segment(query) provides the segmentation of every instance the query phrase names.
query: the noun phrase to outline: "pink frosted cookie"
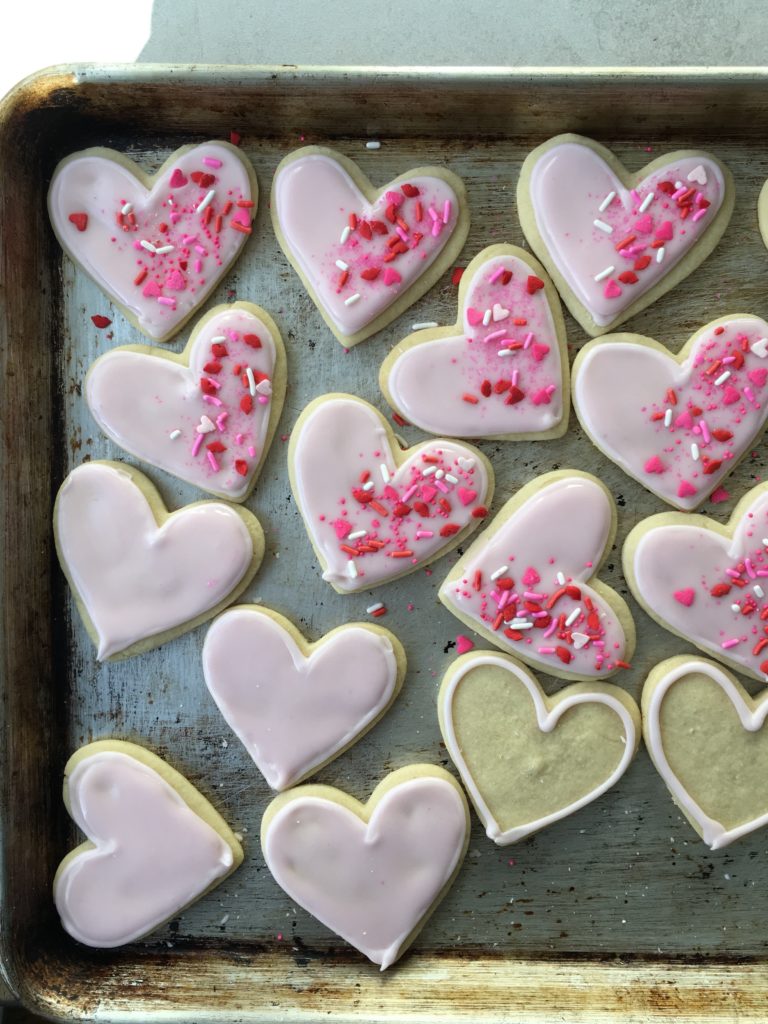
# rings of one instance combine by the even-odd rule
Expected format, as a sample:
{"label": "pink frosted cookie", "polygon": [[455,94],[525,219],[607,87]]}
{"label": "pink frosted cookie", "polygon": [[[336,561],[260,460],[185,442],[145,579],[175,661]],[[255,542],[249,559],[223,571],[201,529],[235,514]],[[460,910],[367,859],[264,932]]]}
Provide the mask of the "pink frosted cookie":
{"label": "pink frosted cookie", "polygon": [[635,633],[630,612],[620,595],[595,578],[612,545],[616,530],[616,510],[609,492],[597,478],[575,470],[562,470],[542,475],[521,488],[499,511],[493,521],[471,545],[440,586],[439,599],[461,621],[506,652],[561,678],[590,680],[607,676],[627,666],[634,649]]}
{"label": "pink frosted cookie", "polygon": [[177,149],[154,175],[149,175],[121,153],[98,147],[75,153],[61,162],[54,172],[47,200],[52,226],[64,251],[92,277],[133,324],[154,341],[168,341],[201,305],[231,267],[251,233],[259,193],[253,168],[233,145],[214,141]]}
{"label": "pink frosted cookie", "polygon": [[568,309],[585,330],[593,336],[610,331],[683,281],[713,250],[727,226],[733,209],[734,191],[731,172],[712,155],[692,149],[662,156],[630,175],[612,153],[601,145],[581,136],[568,134],[555,137],[538,147],[525,159],[517,189],[518,213],[526,238],[552,277]]}
{"label": "pink frosted cookie", "polygon": [[686,511],[699,506],[746,454],[765,425],[768,414],[768,323],[752,315],[723,317],[698,330],[676,357],[655,340],[632,334],[615,335],[591,341],[579,352],[573,368],[573,401],[580,422],[596,446],[633,477],[664,500]]}
{"label": "pink frosted cookie", "polygon": [[565,331],[557,293],[539,263],[521,249],[506,244],[488,247],[472,260],[461,279],[458,301],[460,318],[453,326],[422,329],[402,340],[385,359],[380,372],[380,385],[388,403],[410,422],[429,432],[442,435],[475,438],[536,440],[560,437],[567,429],[569,411],[568,366]]}
{"label": "pink frosted cookie", "polygon": [[196,486],[234,501],[243,501],[252,490],[272,440],[282,408],[286,384],[285,354],[279,331],[267,313],[253,304],[241,302],[217,307],[199,321],[180,355],[145,346],[127,346],[109,351],[97,359],[87,374],[85,391],[90,410],[103,431],[128,452]]}
{"label": "pink frosted cookie", "polygon": [[54,900],[64,928],[75,939],[91,947],[111,948],[132,942],[151,932],[217,886],[240,865],[244,857],[239,841],[219,814],[195,787],[165,762],[142,746],[117,740],[105,740],[87,744],[72,755],[65,768],[64,801],[70,816],[89,839],[62,859],[53,882]]}
{"label": "pink frosted cookie", "polygon": [[300,149],[286,157],[278,166],[272,188],[271,211],[274,230],[282,248],[332,332],[343,345],[351,347],[383,329],[428,290],[455,259],[465,242],[469,228],[469,216],[463,183],[446,168],[420,167],[399,176],[382,188],[377,190],[352,161],[330,149],[312,146]]}
{"label": "pink frosted cookie", "polygon": [[74,469],[61,486],[56,499],[53,518],[57,554],[90,637],[97,646],[98,660],[135,655],[160,645],[211,618],[239,596],[254,576],[263,558],[264,538],[259,522],[248,510],[220,502],[200,501],[169,514],[152,482],[132,467],[119,462],[91,461]]}
{"label": "pink frosted cookie", "polygon": [[269,871],[289,897],[384,970],[393,964],[410,945],[459,872],[467,850],[470,824],[467,803],[459,784],[443,769],[430,765],[411,765],[387,775],[364,805],[338,789],[316,785],[301,786],[276,797],[265,811],[261,828],[262,851]]}
{"label": "pink frosted cookie", "polygon": [[768,507],[768,484],[764,483],[750,490],[740,501],[726,526],[702,515],[667,512],[644,519],[629,533],[622,552],[624,572],[633,594],[644,610],[666,629],[753,678],[764,680],[768,677]]}
{"label": "pink frosted cookie", "polygon": [[245,605],[228,610],[214,622],[207,634],[202,655],[206,684],[222,715],[239,738],[271,787],[280,791],[305,779],[353,745],[384,716],[399,692],[406,669],[405,652],[396,637],[386,630],[367,623],[352,623],[333,630],[314,643],[309,643],[290,621],[279,614],[261,606]]}
{"label": "pink frosted cookie", "polygon": [[289,473],[293,491],[325,578],[340,593],[367,590],[425,566],[460,543],[483,521],[493,494],[493,471],[487,459],[476,448],[443,439],[426,442],[401,451],[387,421],[371,405],[351,395],[329,394],[314,400],[303,411],[294,428],[289,445]]}

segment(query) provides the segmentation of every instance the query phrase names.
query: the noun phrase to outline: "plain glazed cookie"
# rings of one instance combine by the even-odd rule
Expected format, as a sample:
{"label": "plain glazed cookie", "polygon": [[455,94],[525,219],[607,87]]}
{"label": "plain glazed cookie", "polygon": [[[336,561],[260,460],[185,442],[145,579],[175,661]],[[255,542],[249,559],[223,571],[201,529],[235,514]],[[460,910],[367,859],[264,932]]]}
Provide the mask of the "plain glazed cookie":
{"label": "plain glazed cookie", "polygon": [[70,816],[89,839],[68,854],[60,864],[53,882],[54,900],[64,928],[73,938],[91,947],[106,948],[120,946],[145,936],[217,886],[240,865],[244,856],[239,842],[220,815],[193,785],[156,755],[141,746],[117,740],[105,740],[87,744],[72,755],[65,768],[64,801]]}
{"label": "plain glazed cookie", "polygon": [[143,474],[123,463],[92,460],[72,470],[58,491],[53,518],[57,554],[86,628],[97,649],[97,659],[124,658],[157,647],[214,616],[235,600],[249,584],[262,561],[265,540],[258,520],[248,510],[221,502],[201,501],[169,514],[156,488]]}
{"label": "plain glazed cookie", "polygon": [[548,698],[533,675],[516,660],[505,655],[479,651],[456,658],[443,678],[438,698],[439,723],[445,744],[488,836],[500,846],[511,844],[573,813],[602,795],[621,778],[635,755],[640,739],[640,713],[633,699],[619,687],[598,683],[575,683]]}
{"label": "plain glazed cookie", "polygon": [[438,598],[458,619],[498,647],[547,672],[566,679],[594,679],[608,676],[627,666],[634,649],[635,634],[633,621],[623,598],[595,577],[612,546],[616,530],[616,509],[609,492],[597,478],[576,470],[562,470],[542,475],[524,486],[503,506],[494,519],[457,562],[440,587]]}
{"label": "plain glazed cookie", "polygon": [[246,605],[227,610],[208,630],[202,653],[205,682],[220,711],[272,788],[280,791],[301,782],[352,746],[382,718],[398,695],[406,670],[406,654],[394,634],[373,624],[353,623],[338,627],[311,644],[288,619],[265,607]]}
{"label": "plain glazed cookie", "polygon": [[253,167],[232,144],[214,141],[182,148],[173,153],[153,176],[120,153],[99,147],[78,152],[61,161],[54,172],[48,196],[48,206],[52,227],[64,251],[100,286],[134,326],[154,341],[168,341],[200,306],[233,265],[251,232],[259,194]]}
{"label": "plain glazed cookie", "polygon": [[380,386],[389,404],[408,421],[431,433],[446,436],[510,440],[559,438],[566,431],[569,417],[568,368],[565,328],[556,291],[540,264],[523,250],[509,245],[492,245],[474,257],[461,278],[458,303],[460,317],[452,327],[432,327],[414,332],[394,347],[381,366]]}
{"label": "plain glazed cookie", "polygon": [[637,601],[661,626],[732,667],[764,682],[768,674],[768,487],[765,482],[749,491],[738,503],[727,525],[701,515],[667,512],[644,519],[628,535],[622,553],[624,574]]}
{"label": "plain glazed cookie", "polygon": [[464,540],[483,521],[493,494],[493,471],[487,459],[475,448],[442,438],[401,450],[388,423],[374,407],[352,395],[328,394],[314,400],[302,412],[291,435],[288,457],[291,486],[325,579],[340,593],[366,590],[428,565]]}
{"label": "plain glazed cookie", "polygon": [[469,228],[469,215],[463,182],[444,167],[420,167],[404,173],[377,190],[352,161],[331,149],[313,146],[299,149],[282,160],[275,173],[271,199],[272,223],[279,243],[333,334],[345,347],[351,347],[383,329],[427,291],[453,263],[464,244]]}
{"label": "plain glazed cookie", "polygon": [[676,357],[655,340],[632,334],[611,335],[589,342],[577,355],[573,370],[573,402],[579,420],[594,444],[623,470],[668,503],[687,511],[698,507],[732,471],[763,429],[768,415],[768,322],[748,314],[721,318],[696,331]]}
{"label": "plain glazed cookie", "polygon": [[768,692],[764,690],[754,698],[727,670],[706,659],[686,655],[672,658],[657,665],[648,676],[642,694],[643,727],[645,743],[652,760],[678,806],[707,845],[715,851],[768,824],[768,802],[762,782],[768,773],[768,730],[764,727],[768,708]]}
{"label": "plain glazed cookie", "polygon": [[264,813],[261,829],[262,852],[271,874],[292,900],[384,970],[405,952],[457,876],[468,847],[470,822],[467,801],[458,783],[445,770],[432,765],[412,765],[389,774],[377,787],[365,805],[337,789],[309,784],[276,796]]}
{"label": "plain glazed cookie", "polygon": [[680,151],[657,158],[641,170],[631,175],[608,149],[588,138],[568,134],[554,137],[531,152],[523,164],[517,191],[518,214],[527,240],[552,277],[566,306],[588,334],[595,336],[614,329],[681,282],[712,252],[726,229],[733,210],[734,188],[730,171],[712,155],[696,150]]}
{"label": "plain glazed cookie", "polygon": [[97,358],[86,376],[85,393],[89,408],[101,429],[127,452],[202,489],[233,501],[245,501],[253,488],[274,435],[281,412],[286,386],[286,365],[283,344],[276,325],[264,310],[250,303],[240,302],[216,307],[197,323],[184,350],[179,355],[153,347],[134,345],[114,349]]}

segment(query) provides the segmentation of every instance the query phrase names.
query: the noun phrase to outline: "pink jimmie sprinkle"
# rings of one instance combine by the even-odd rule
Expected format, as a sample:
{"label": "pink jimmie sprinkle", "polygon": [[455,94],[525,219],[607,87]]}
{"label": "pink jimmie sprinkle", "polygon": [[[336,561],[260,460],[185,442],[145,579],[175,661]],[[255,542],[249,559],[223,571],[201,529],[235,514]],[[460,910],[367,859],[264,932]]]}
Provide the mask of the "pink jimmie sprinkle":
{"label": "pink jimmie sprinkle", "polygon": [[700,208],[691,218],[692,222],[696,222],[704,217],[707,213],[707,208]]}
{"label": "pink jimmie sprinkle", "polygon": [[414,484],[406,490],[403,494],[401,500],[405,503],[415,494],[418,489],[419,484]]}
{"label": "pink jimmie sprinkle", "polygon": [[691,588],[685,588],[676,591],[672,594],[677,602],[689,608],[693,603],[695,598],[695,591]]}
{"label": "pink jimmie sprinkle", "polygon": [[721,648],[726,650],[738,645],[740,641],[739,638],[732,638],[728,640],[721,643]]}
{"label": "pink jimmie sprinkle", "polygon": [[196,273],[200,273],[202,270],[202,261],[198,258],[197,257],[194,264],[194,268]]}
{"label": "pink jimmie sprinkle", "polygon": [[704,419],[699,420],[699,426],[704,444],[709,444],[711,440],[711,436],[707,425]]}
{"label": "pink jimmie sprinkle", "polygon": [[204,394],[202,397],[203,401],[216,406],[222,406],[223,404],[221,400],[215,396]]}
{"label": "pink jimmie sprinkle", "polygon": [[191,450],[191,454],[196,457],[202,445],[203,441],[203,434],[198,434],[196,437]]}
{"label": "pink jimmie sprinkle", "polygon": [[176,299],[172,297],[164,296],[160,295],[157,299],[158,303],[171,308],[175,310],[176,306]]}
{"label": "pink jimmie sprinkle", "polygon": [[443,224],[441,220],[437,220],[433,222],[431,233],[433,237],[439,236],[443,228]]}
{"label": "pink jimmie sprinkle", "polygon": [[251,458],[255,458],[256,456],[256,451],[255,447],[251,445],[248,449],[248,453]]}
{"label": "pink jimmie sprinkle", "polygon": [[740,578],[741,574],[739,571],[731,568],[726,568],[725,573],[733,578]]}
{"label": "pink jimmie sprinkle", "polygon": [[492,332],[485,336],[484,341],[487,342],[491,342],[505,337],[506,333],[506,329],[504,328]]}
{"label": "pink jimmie sprinkle", "polygon": [[439,219],[439,215],[433,205],[428,208],[428,213],[433,222],[437,222]]}
{"label": "pink jimmie sprinkle", "polygon": [[202,158],[202,163],[207,166],[214,168],[220,168],[222,165],[222,161],[216,158],[207,156]]}
{"label": "pink jimmie sprinkle", "polygon": [[421,539],[428,539],[433,537],[434,535],[433,531],[425,530],[417,530],[415,533],[415,538],[420,540]]}
{"label": "pink jimmie sprinkle", "polygon": [[214,472],[218,472],[220,468],[218,463],[215,457],[214,453],[209,450],[206,454],[209,463]]}
{"label": "pink jimmie sprinkle", "polygon": [[226,411],[224,411],[216,417],[216,427],[220,432],[224,431],[225,427],[226,420],[230,414]]}
{"label": "pink jimmie sprinkle", "polygon": [[555,647],[547,646],[540,646],[538,649],[538,653],[546,655],[550,655],[556,653]]}
{"label": "pink jimmie sprinkle", "polygon": [[406,231],[405,231],[398,225],[395,229],[397,233],[403,242],[409,242],[409,236]]}
{"label": "pink jimmie sprinkle", "polygon": [[759,408],[759,405],[756,400],[755,395],[753,391],[748,385],[743,388],[743,393],[751,404],[757,408]]}
{"label": "pink jimmie sprinkle", "polygon": [[750,558],[745,558],[745,562],[744,562],[747,573],[751,579],[756,578],[756,573]]}
{"label": "pink jimmie sprinkle", "polygon": [[474,645],[473,641],[464,635],[456,635],[456,649],[459,654],[464,654],[474,649]]}
{"label": "pink jimmie sprinkle", "polygon": [[449,493],[449,489],[447,485],[441,480],[435,480],[435,486],[443,493]]}
{"label": "pink jimmie sprinkle", "polygon": [[525,337],[523,346],[524,350],[529,349],[533,341],[533,337],[534,337],[533,333],[529,332]]}
{"label": "pink jimmie sprinkle", "polygon": [[534,591],[525,591],[523,595],[525,599],[533,601],[540,601],[544,599],[547,595]]}
{"label": "pink jimmie sprinkle", "polygon": [[553,618],[549,626],[543,634],[543,638],[547,639],[553,635],[557,630],[559,626],[559,622],[557,618]]}
{"label": "pink jimmie sprinkle", "polygon": [[237,433],[235,436],[235,441],[237,445],[242,444],[244,439],[244,435],[241,433]]}
{"label": "pink jimmie sprinkle", "polygon": [[489,279],[489,283],[493,284],[504,274],[505,270],[504,266],[499,266],[492,274]]}

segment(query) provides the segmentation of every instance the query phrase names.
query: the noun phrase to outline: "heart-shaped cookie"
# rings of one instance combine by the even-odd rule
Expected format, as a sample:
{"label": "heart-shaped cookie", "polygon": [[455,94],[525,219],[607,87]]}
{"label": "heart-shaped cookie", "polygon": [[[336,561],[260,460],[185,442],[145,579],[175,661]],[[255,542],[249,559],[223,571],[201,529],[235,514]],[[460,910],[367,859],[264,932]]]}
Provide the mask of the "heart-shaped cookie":
{"label": "heart-shaped cookie", "polygon": [[293,900],[384,970],[401,956],[449,888],[462,865],[469,839],[469,814],[466,800],[457,782],[443,769],[430,765],[414,765],[393,772],[378,785],[365,806],[337,789],[313,785],[303,786],[280,795],[266,808],[261,827],[262,852],[274,879]]}
{"label": "heart-shaped cookie", "polygon": [[567,355],[565,329],[556,292],[539,263],[519,248],[507,245],[490,246],[473,259],[461,279],[459,294],[460,318],[454,326],[420,330],[400,342],[385,359],[380,372],[380,385],[388,403],[410,422],[430,432],[450,436],[477,438],[538,440],[561,436],[567,428],[569,408]]}
{"label": "heart-shaped cookie", "polygon": [[651,671],[644,686],[642,700],[644,737],[650,756],[677,804],[707,845],[713,850],[722,848],[768,823],[768,801],[761,783],[768,772],[768,731],[764,728],[768,707],[768,690],[753,698],[732,675],[709,660],[680,655],[662,662]]}
{"label": "heart-shaped cookie", "polygon": [[463,182],[445,168],[420,167],[399,176],[381,189],[376,189],[352,161],[332,150],[314,146],[300,149],[286,157],[277,168],[272,188],[271,211],[274,230],[282,248],[332,332],[348,348],[381,330],[425,293],[456,258],[464,243],[470,226]]}
{"label": "heart-shaped cookie", "polygon": [[450,572],[439,589],[439,600],[460,620],[500,648],[561,678],[591,679],[607,676],[626,666],[634,649],[634,626],[627,605],[617,593],[594,577],[614,542],[617,515],[610,494],[598,479],[576,470],[562,470],[540,476],[521,488],[503,507]]}
{"label": "heart-shaped cookie", "polygon": [[595,336],[613,329],[681,282],[711,253],[728,225],[733,209],[734,191],[731,173],[714,156],[692,149],[662,156],[631,175],[608,149],[589,139],[574,134],[555,137],[533,150],[523,163],[517,193],[519,218],[528,242],[551,275],[568,309],[588,334]]}
{"label": "heart-shaped cookie", "polygon": [[425,566],[461,542],[486,517],[493,490],[493,472],[489,462],[476,448],[443,439],[417,444],[402,453],[386,420],[371,405],[351,395],[331,394],[316,399],[305,408],[294,427],[289,446],[289,473],[294,494],[323,571],[323,576],[340,594],[369,589]]}
{"label": "heart-shaped cookie", "polygon": [[762,484],[749,491],[738,504],[726,526],[704,516],[667,512],[643,520],[629,533],[622,552],[624,574],[637,601],[660,625],[720,660],[762,681],[768,677],[768,496],[768,484]]}
{"label": "heart-shaped cookie", "polygon": [[251,232],[259,193],[253,168],[234,146],[218,141],[177,149],[154,176],[145,174],[135,163],[116,151],[95,147],[66,157],[55,170],[47,198],[51,224],[64,251],[91,276],[136,327],[154,341],[167,341],[202,304],[233,264]]}
{"label": "heart-shaped cookie", "polygon": [[85,391],[90,410],[103,431],[126,451],[203,489],[234,501],[243,501],[251,491],[270,446],[282,408],[286,384],[285,354],[278,329],[265,311],[247,302],[216,307],[197,324],[183,352],[178,355],[147,346],[127,346],[109,351],[97,359],[87,374]]}
{"label": "heart-shaped cookie", "polygon": [[397,638],[387,630],[361,622],[338,627],[311,645],[287,619],[266,608],[243,605],[223,613],[209,629],[202,652],[205,681],[223,717],[237,735],[271,787],[280,790],[299,783],[345,751],[378,722],[391,705],[400,689],[406,668],[405,654]]}
{"label": "heart-shaped cookie", "polygon": [[149,933],[216,886],[239,866],[244,856],[239,842],[222,818],[198,790],[160,758],[137,744],[108,740],[89,744],[74,753],[65,766],[64,799],[69,814],[89,839],[66,856],[58,868],[53,885],[55,903],[65,930],[77,940],[92,947],[111,948],[133,941]]}
{"label": "heart-shaped cookie", "polygon": [[746,315],[721,318],[701,328],[675,357],[654,340],[636,335],[622,334],[593,340],[580,351],[574,364],[573,403],[581,424],[599,449],[630,475],[667,502],[687,511],[698,506],[722,481],[752,445],[768,418],[768,349],[768,323],[756,317]]}
{"label": "heart-shaped cookie", "polygon": [[209,619],[237,598],[255,575],[264,554],[264,536],[257,519],[246,509],[211,501],[197,502],[169,515],[153,484],[136,470],[122,463],[91,461],[71,471],[57,494],[53,519],[57,553],[89,635],[97,646],[98,660],[132,655],[154,648]]}
{"label": "heart-shaped cookie", "polygon": [[640,713],[633,699],[616,685],[595,683],[573,683],[549,699],[533,676],[516,660],[505,655],[480,652],[460,656],[445,674],[438,697],[438,712],[442,737],[489,837],[499,845],[509,845],[569,815],[601,796],[624,774],[636,752],[640,736]]}

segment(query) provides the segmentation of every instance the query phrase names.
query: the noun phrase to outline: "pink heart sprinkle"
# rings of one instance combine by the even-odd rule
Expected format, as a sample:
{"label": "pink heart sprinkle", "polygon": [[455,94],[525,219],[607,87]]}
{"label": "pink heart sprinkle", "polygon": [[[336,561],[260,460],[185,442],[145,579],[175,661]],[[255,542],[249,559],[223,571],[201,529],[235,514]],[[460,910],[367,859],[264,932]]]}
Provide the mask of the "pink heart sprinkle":
{"label": "pink heart sprinkle", "polygon": [[685,429],[691,429],[693,426],[693,419],[689,410],[684,410],[679,416],[675,418],[674,423],[675,426]]}
{"label": "pink heart sprinkle", "polygon": [[614,279],[610,278],[606,284],[604,290],[604,296],[607,298],[618,298],[623,292]]}
{"label": "pink heart sprinkle", "polygon": [[402,282],[402,276],[392,268],[388,267],[384,269],[383,276],[384,285],[389,286]]}
{"label": "pink heart sprinkle", "polygon": [[463,654],[468,652],[473,649],[475,645],[467,636],[461,634],[456,636],[456,649],[459,654]]}
{"label": "pink heart sprinkle", "polygon": [[695,591],[691,588],[684,588],[674,592],[673,596],[679,603],[687,607],[691,606],[695,597]]}
{"label": "pink heart sprinkle", "polygon": [[713,503],[721,503],[727,501],[730,497],[730,493],[724,487],[720,486],[713,491],[710,497],[710,501]]}
{"label": "pink heart sprinkle", "polygon": [[463,506],[469,506],[477,497],[477,492],[472,489],[460,487],[457,490],[458,497]]}
{"label": "pink heart sprinkle", "polygon": [[653,228],[653,220],[649,213],[645,215],[637,220],[634,225],[635,230],[636,230],[642,234],[650,234]]}
{"label": "pink heart sprinkle", "polygon": [[661,240],[671,240],[673,237],[673,224],[669,221],[664,221],[658,227],[655,234],[656,239]]}
{"label": "pink heart sprinkle", "polygon": [[739,401],[741,397],[739,391],[729,385],[724,389],[723,398],[722,400],[724,405],[730,405]]}
{"label": "pink heart sprinkle", "polygon": [[534,360],[537,362],[541,362],[549,352],[551,348],[547,345],[542,343],[535,343],[531,346],[531,350]]}
{"label": "pink heart sprinkle", "polygon": [[387,191],[385,195],[388,202],[392,204],[396,208],[400,206],[404,200],[402,193],[391,191]]}
{"label": "pink heart sprinkle", "polygon": [[475,326],[482,322],[483,318],[483,313],[478,311],[470,307],[467,310],[467,319],[470,325]]}
{"label": "pink heart sprinkle", "polygon": [[522,579],[523,583],[528,586],[532,586],[538,584],[541,578],[538,572],[532,567],[528,567],[523,574]]}
{"label": "pink heart sprinkle", "polygon": [[390,484],[387,484],[384,489],[383,494],[386,499],[393,502],[400,502],[400,496],[396,489]]}
{"label": "pink heart sprinkle", "polygon": [[188,183],[188,179],[179,168],[175,168],[171,176],[170,183],[170,188],[180,188],[184,186]]}
{"label": "pink heart sprinkle", "polygon": [[155,280],[149,280],[143,289],[143,295],[147,297],[157,297],[161,295],[161,289]]}
{"label": "pink heart sprinkle", "polygon": [[768,369],[764,368],[756,368],[748,371],[748,377],[750,381],[758,387],[763,387],[768,379]]}
{"label": "pink heart sprinkle", "polygon": [[683,480],[678,487],[677,496],[683,498],[692,496],[696,494],[696,489],[690,482]]}
{"label": "pink heart sprinkle", "polygon": [[341,519],[337,519],[332,523],[338,539],[343,539],[348,536],[352,529],[351,524],[345,520]]}
{"label": "pink heart sprinkle", "polygon": [[250,216],[246,209],[237,209],[232,216],[232,222],[235,222],[249,229],[251,223]]}
{"label": "pink heart sprinkle", "polygon": [[170,289],[176,291],[184,291],[188,285],[182,273],[178,270],[175,269],[170,271],[165,280],[165,286]]}
{"label": "pink heart sprinkle", "polygon": [[422,487],[422,497],[425,502],[431,502],[435,497],[437,493],[437,489],[429,485],[427,485]]}
{"label": "pink heart sprinkle", "polygon": [[666,471],[666,467],[658,456],[653,456],[645,462],[644,468],[647,473],[651,473],[660,474]]}
{"label": "pink heart sprinkle", "polygon": [[545,405],[550,404],[551,398],[551,392],[544,388],[543,388],[531,394],[531,401],[533,405],[538,406],[543,404]]}

